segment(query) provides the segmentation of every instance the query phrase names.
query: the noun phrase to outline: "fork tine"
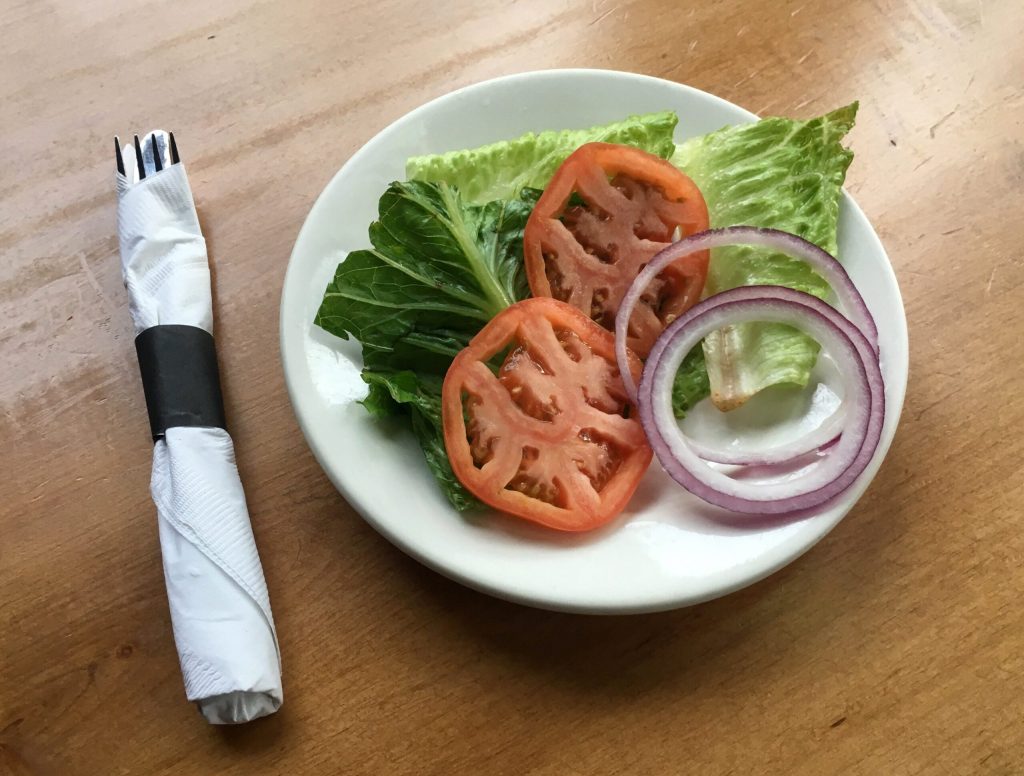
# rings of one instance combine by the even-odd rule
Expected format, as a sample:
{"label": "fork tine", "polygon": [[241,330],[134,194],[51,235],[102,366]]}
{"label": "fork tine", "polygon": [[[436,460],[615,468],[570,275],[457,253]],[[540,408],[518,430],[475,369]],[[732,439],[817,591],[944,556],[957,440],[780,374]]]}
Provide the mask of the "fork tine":
{"label": "fork tine", "polygon": [[169,138],[170,152],[171,164],[178,164],[180,161],[175,139],[173,132],[169,132]]}
{"label": "fork tine", "polygon": [[120,144],[117,135],[114,139],[115,147],[115,154],[117,171],[122,175],[125,175],[125,171]]}
{"label": "fork tine", "polygon": [[138,135],[134,135],[134,142],[139,181],[143,180],[146,176],[141,147]]}
{"label": "fork tine", "polygon": [[155,171],[160,172],[163,168],[162,152],[159,146],[157,135],[154,133],[151,137],[151,141],[153,152]]}

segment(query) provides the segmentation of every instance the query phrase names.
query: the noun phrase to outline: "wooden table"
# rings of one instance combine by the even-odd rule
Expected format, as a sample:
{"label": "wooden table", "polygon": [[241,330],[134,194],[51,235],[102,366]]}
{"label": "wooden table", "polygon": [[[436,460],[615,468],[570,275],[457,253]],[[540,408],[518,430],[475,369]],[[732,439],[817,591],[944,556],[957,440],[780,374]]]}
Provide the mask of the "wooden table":
{"label": "wooden table", "polygon": [[[1007,774],[1024,772],[1024,466],[1024,275],[1021,222],[1024,184],[1024,18],[1017,0],[853,0],[841,3],[741,0],[686,5],[656,0],[625,2],[367,2],[62,2],[8,0],[0,14],[0,563],[0,774],[99,776],[118,774],[753,774]],[[882,471],[855,511],[811,553],[770,579],[723,599],[672,614],[591,619],[536,611],[491,599],[449,582],[402,555],[358,518],[331,486],[305,446],[286,397],[277,350],[277,305],[289,249],[314,198],[344,160],[379,129],[423,101],[462,85],[515,70],[588,65],[644,72],[692,84],[764,114],[809,116],[860,97],[849,187],[882,235],[902,285],[911,332],[911,379],[900,430]],[[186,156],[216,270],[216,314],[228,409],[277,619],[285,666],[286,703],[273,718],[233,729],[210,728],[185,701],[170,628],[148,481],[151,455],[114,230],[112,135],[156,126],[174,128]]]}

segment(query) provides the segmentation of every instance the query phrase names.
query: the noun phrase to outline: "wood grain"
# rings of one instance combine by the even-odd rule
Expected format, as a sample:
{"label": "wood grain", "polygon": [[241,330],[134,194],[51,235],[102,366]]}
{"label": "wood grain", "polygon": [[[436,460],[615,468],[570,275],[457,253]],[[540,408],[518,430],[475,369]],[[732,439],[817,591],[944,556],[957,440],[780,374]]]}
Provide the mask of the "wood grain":
{"label": "wood grain", "polygon": [[[349,2],[148,2],[7,0],[0,9],[0,659],[0,774],[454,774],[1007,774],[1024,772],[1024,473],[1024,311],[1021,213],[1024,182],[1024,18],[1017,0],[852,0],[843,3],[735,0],[686,5],[663,0],[603,1]],[[663,76],[709,90],[760,113],[811,116],[857,97],[862,101],[848,185],[883,237],[902,285],[911,332],[911,379],[901,428],[881,473],[855,511],[807,556],[753,588],[685,611],[641,617],[585,618],[530,610],[483,597],[440,578],[399,553],[362,522],[333,489],[307,450],[286,398],[277,351],[277,307],[287,256],[310,204],[340,164],[379,129],[418,104],[460,85],[512,71],[564,66],[608,67]],[[208,727],[185,701],[168,619],[148,478],[151,452],[115,243],[111,135],[154,126],[174,128],[187,160],[216,270],[218,333],[228,408],[276,615],[285,662],[286,705],[274,718],[227,731]]]}

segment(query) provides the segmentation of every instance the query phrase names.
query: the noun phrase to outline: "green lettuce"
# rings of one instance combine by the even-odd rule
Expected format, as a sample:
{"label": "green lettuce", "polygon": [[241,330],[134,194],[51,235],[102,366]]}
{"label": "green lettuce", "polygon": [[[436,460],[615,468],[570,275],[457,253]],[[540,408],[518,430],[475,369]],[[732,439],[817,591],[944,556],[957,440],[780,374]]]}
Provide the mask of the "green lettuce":
{"label": "green lettuce", "polygon": [[353,335],[362,345],[364,368],[362,376],[370,388],[363,405],[374,415],[406,417],[431,469],[452,504],[461,511],[476,503],[455,477],[445,452],[440,416],[441,383],[452,359],[495,314],[529,295],[522,258],[522,230],[540,192],[525,189],[518,198],[479,205],[466,202],[455,188],[445,183],[409,182],[392,184],[379,200],[378,219],[368,228],[372,248],[351,252],[339,266],[324,295],[314,323],[345,340]]}
{"label": "green lettuce", "polygon": [[[747,225],[770,227],[796,233],[835,255],[840,192],[853,153],[841,145],[844,137],[853,126],[858,106],[854,103],[808,122],[772,117],[754,123],[727,127],[681,144],[670,159],[698,184],[707,202],[712,226]],[[806,385],[817,357],[818,344],[790,327],[778,324],[751,324],[729,327],[704,339],[703,352],[710,394],[721,409],[733,409],[764,388],[779,383]],[[714,250],[707,288],[708,294],[743,285],[782,284],[823,298],[830,292],[827,283],[801,262],[757,247],[728,247]],[[701,359],[692,354],[677,378],[675,410],[680,414],[699,400]]]}
{"label": "green lettuce", "polygon": [[428,466],[452,505],[461,512],[478,505],[476,501],[458,480],[451,467],[444,442],[441,415],[441,389],[444,378],[434,373],[364,369],[362,377],[369,385],[369,393],[362,403],[371,415],[380,418],[391,416],[407,417],[414,435],[421,447]]}
{"label": "green lettuce", "polygon": [[516,198],[523,187],[543,188],[568,155],[585,143],[599,141],[633,146],[664,158],[670,157],[675,149],[673,137],[678,118],[674,112],[667,111],[630,117],[625,120],[581,130],[544,131],[538,134],[529,133],[513,140],[499,142],[473,149],[454,151],[442,154],[412,157],[407,161],[406,172],[409,179],[445,183],[456,186],[466,201],[479,202]]}

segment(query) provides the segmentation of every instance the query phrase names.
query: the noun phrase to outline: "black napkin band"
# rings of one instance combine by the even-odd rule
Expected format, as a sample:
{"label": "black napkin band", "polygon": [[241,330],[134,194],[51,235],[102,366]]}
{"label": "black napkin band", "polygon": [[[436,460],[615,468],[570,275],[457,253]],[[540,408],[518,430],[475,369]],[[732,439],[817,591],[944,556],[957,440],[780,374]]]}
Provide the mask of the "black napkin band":
{"label": "black napkin band", "polygon": [[174,427],[205,427],[226,428],[225,416],[214,341],[211,334],[198,327],[183,325],[158,325],[145,330],[136,337],[135,342],[152,434],[154,441],[164,436],[166,429]]}

